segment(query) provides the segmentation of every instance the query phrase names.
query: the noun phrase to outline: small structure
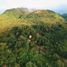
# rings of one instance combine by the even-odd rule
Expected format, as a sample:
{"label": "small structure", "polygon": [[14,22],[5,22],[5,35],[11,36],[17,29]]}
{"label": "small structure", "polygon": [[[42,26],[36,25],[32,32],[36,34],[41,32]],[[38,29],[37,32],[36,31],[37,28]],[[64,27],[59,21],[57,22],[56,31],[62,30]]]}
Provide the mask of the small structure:
{"label": "small structure", "polygon": [[32,39],[32,35],[29,35],[29,39]]}
{"label": "small structure", "polygon": [[28,41],[31,42],[32,40],[32,35],[29,35],[29,37]]}

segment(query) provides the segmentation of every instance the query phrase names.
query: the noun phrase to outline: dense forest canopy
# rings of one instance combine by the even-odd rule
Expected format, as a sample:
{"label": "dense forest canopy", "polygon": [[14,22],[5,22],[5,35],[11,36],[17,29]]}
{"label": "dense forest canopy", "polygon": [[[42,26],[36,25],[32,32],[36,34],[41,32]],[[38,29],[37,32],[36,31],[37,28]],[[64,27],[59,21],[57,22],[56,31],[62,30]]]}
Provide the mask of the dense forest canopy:
{"label": "dense forest canopy", "polygon": [[67,24],[64,22],[66,22],[64,18],[58,14],[50,10],[38,10],[31,12],[30,12],[26,9],[22,10],[24,9],[11,9],[6,11],[1,15],[0,16],[0,67],[67,67]]}

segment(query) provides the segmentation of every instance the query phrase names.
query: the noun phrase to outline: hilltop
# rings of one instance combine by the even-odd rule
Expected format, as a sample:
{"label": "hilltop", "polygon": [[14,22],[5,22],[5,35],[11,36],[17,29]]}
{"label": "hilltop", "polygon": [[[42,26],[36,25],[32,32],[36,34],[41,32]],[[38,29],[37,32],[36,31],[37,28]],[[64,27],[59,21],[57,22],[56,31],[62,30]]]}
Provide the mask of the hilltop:
{"label": "hilltop", "polygon": [[0,25],[0,29],[3,31],[12,27],[20,25],[20,26],[24,24],[26,25],[30,25],[41,21],[41,22],[46,23],[49,25],[57,23],[60,23],[61,24],[65,22],[64,18],[62,17],[58,14],[53,11],[49,10],[29,10],[26,8],[13,8],[15,9],[10,9],[5,11],[4,13],[0,15],[0,22],[1,20]]}
{"label": "hilltop", "polygon": [[34,19],[32,20],[36,19],[34,20],[44,21],[42,22],[50,24],[57,23],[63,23],[64,21],[63,17],[62,17],[58,14],[53,11],[49,10],[37,10],[35,11],[34,11],[30,13],[27,15],[25,16],[29,19]]}
{"label": "hilltop", "polygon": [[19,16],[23,16],[25,14],[29,12],[30,11],[26,8],[12,8],[14,9],[9,9],[4,12],[3,15],[6,15],[10,17],[11,15],[11,19],[13,17],[14,18],[18,18]]}

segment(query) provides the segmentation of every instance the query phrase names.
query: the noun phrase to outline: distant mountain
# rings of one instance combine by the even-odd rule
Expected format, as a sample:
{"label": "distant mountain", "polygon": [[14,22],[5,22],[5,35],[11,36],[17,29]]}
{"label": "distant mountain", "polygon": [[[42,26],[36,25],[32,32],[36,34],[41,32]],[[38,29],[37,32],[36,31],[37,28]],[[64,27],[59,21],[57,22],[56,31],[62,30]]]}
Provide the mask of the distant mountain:
{"label": "distant mountain", "polygon": [[56,11],[58,13],[62,14],[67,13],[67,5],[61,5],[59,6],[55,8],[54,7],[54,11]]}
{"label": "distant mountain", "polygon": [[65,14],[62,14],[62,16],[67,22],[67,13],[63,13]]}

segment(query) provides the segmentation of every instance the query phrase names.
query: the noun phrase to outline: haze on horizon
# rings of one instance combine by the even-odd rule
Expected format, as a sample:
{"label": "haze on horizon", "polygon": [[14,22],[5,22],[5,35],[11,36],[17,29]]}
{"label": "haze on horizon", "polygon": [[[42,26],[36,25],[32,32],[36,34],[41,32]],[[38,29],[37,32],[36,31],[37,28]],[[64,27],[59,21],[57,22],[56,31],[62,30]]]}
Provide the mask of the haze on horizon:
{"label": "haze on horizon", "polygon": [[67,0],[0,0],[0,12],[3,12],[4,10],[14,8],[23,7],[31,9],[31,8],[34,9],[49,9],[59,12],[59,11],[62,12],[66,12],[67,11],[66,7],[67,9]]}

